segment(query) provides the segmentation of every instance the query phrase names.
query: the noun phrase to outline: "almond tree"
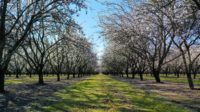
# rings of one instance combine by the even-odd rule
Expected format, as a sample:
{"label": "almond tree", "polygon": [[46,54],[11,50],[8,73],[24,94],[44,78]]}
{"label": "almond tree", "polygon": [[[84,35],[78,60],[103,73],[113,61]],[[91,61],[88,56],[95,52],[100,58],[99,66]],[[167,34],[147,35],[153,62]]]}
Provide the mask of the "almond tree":
{"label": "almond tree", "polygon": [[[176,28],[176,36],[173,40],[174,45],[178,48],[181,53],[181,54],[183,61],[184,69],[187,76],[187,78],[190,89],[194,89],[194,86],[192,76],[192,69],[195,63],[199,57],[200,56],[200,52],[198,50],[200,46],[199,47],[200,31],[200,14],[198,9],[192,8],[190,2],[186,1],[176,1],[177,8],[173,10],[180,11],[182,12],[175,15],[175,24],[173,24]],[[178,6],[181,4],[181,5],[179,8]],[[196,51],[198,52],[193,52]],[[185,11],[182,11],[183,10]]]}
{"label": "almond tree", "polygon": [[175,35],[175,30],[170,23],[172,22],[170,22],[173,17],[170,13],[166,13],[172,10],[170,6],[166,7],[162,7],[169,3],[167,2],[169,1],[158,1],[156,2],[152,1],[142,2],[136,5],[135,6],[135,2],[127,1],[127,5],[123,5],[112,3],[108,5],[114,6],[116,12],[113,12],[109,15],[102,17],[100,21],[103,31],[104,36],[107,40],[112,41],[120,45],[130,46],[129,47],[133,53],[137,53],[142,59],[146,59],[150,68],[151,71],[155,78],[156,82],[161,82],[160,77],[160,72],[162,68],[163,64],[165,64],[165,58],[167,57],[173,42],[172,39]]}
{"label": "almond tree", "polygon": [[[75,11],[70,8],[71,4],[73,4],[78,7],[84,7],[83,2],[83,0],[76,0],[72,1],[58,0],[29,0],[23,2],[20,0],[13,1],[11,0],[1,0],[0,3],[0,93],[4,93],[4,88],[5,72],[7,71],[8,65],[12,56],[16,51],[24,42],[25,40],[29,39],[28,36],[30,32],[33,27],[33,25],[37,23],[37,21],[41,20],[41,18],[45,18],[52,17],[56,18],[56,16],[54,16],[57,12],[56,13],[55,9],[63,9],[63,11],[69,12],[73,13],[77,11]],[[69,13],[66,14],[68,15],[63,15],[63,17],[69,17]],[[44,3],[42,8],[41,5],[40,7],[42,1]]]}

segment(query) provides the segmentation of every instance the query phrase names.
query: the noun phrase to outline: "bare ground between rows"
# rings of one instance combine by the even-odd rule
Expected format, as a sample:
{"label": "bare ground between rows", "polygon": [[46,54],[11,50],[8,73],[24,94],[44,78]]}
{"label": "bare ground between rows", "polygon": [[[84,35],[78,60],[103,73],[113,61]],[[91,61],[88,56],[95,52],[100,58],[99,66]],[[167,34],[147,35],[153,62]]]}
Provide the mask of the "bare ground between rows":
{"label": "bare ground between rows", "polygon": [[[168,101],[176,103],[187,107],[195,111],[200,112],[200,90],[190,90],[187,84],[182,83],[178,83],[166,82],[166,81],[163,83],[156,83],[156,82],[152,80],[148,80],[140,81],[140,80],[136,78],[137,79],[124,78],[115,76],[115,78],[113,75],[113,78],[118,80],[120,81],[127,82],[134,85],[139,88],[143,89],[145,92],[150,93],[154,93],[158,95],[163,98],[167,99]],[[196,87],[200,87],[200,85],[195,85]]]}
{"label": "bare ground between rows", "polygon": [[31,103],[35,103],[33,102],[39,103],[40,99],[51,96],[53,96],[53,93],[70,85],[76,82],[83,80],[84,80],[88,77],[85,77],[81,78],[76,78],[68,80],[62,80],[58,82],[59,81],[51,80],[45,81],[45,84],[43,85],[39,85],[35,83],[31,82],[31,83],[20,84],[10,85],[6,86],[7,93],[3,95],[4,94],[0,94],[0,111],[3,112],[23,112],[25,111],[27,107],[31,105]]}

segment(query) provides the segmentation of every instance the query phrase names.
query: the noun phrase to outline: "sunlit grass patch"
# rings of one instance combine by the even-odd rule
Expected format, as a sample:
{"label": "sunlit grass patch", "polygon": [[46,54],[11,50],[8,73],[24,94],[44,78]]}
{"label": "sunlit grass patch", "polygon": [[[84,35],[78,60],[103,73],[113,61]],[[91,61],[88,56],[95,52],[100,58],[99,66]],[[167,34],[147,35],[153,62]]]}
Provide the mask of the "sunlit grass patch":
{"label": "sunlit grass patch", "polygon": [[[174,74],[170,74],[167,76],[164,74],[160,74],[161,81],[166,82],[181,83],[187,84],[188,83],[187,78],[186,76],[180,75],[180,76],[178,79],[175,75],[174,77]],[[152,76],[149,75],[151,74],[144,74],[143,76],[145,81],[146,80],[154,80],[156,79]],[[200,74],[198,74],[196,78],[197,79],[193,79],[194,84],[199,84],[200,86]],[[138,78],[139,78],[138,74],[136,74],[135,77]],[[129,74],[129,78],[133,77],[131,76],[133,75]],[[126,77],[125,74],[124,77]]]}
{"label": "sunlit grass patch", "polygon": [[[38,75],[34,75],[31,77],[24,75],[20,76],[19,78],[15,78],[15,76],[10,77],[6,77],[5,84],[8,85],[17,84],[32,83],[37,83],[38,81]],[[57,76],[55,75],[47,75],[49,76],[45,75],[44,76],[44,81],[55,80],[56,81],[57,80]],[[62,78],[66,80],[66,78],[63,78],[67,76],[61,76],[61,81],[62,79]]]}

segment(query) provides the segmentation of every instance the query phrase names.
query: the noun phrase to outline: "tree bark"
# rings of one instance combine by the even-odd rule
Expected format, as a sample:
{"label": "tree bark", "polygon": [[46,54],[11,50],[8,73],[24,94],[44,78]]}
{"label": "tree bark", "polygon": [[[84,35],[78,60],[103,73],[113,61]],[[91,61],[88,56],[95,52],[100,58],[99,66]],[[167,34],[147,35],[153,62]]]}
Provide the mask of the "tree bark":
{"label": "tree bark", "polygon": [[126,72],[127,78],[129,78],[129,76],[128,72]]}
{"label": "tree bark", "polygon": [[196,75],[198,74],[194,73],[193,75],[193,79],[196,79]]}
{"label": "tree bark", "polygon": [[44,67],[41,63],[40,68],[38,74],[39,72],[38,76],[39,74],[39,82],[37,83],[42,84],[44,84],[43,75],[43,67]]}
{"label": "tree bark", "polygon": [[57,73],[57,81],[60,81],[60,75],[61,74]]}
{"label": "tree bark", "polygon": [[79,79],[80,75],[78,72],[78,77]]}
{"label": "tree bark", "polygon": [[154,70],[153,73],[155,80],[157,83],[161,83],[160,76],[160,75],[159,71]]}
{"label": "tree bark", "polygon": [[70,74],[67,74],[67,80],[69,80],[70,76]]}
{"label": "tree bark", "polygon": [[39,73],[39,82],[37,83],[41,84],[44,84],[43,75],[42,73]]}
{"label": "tree bark", "polygon": [[31,72],[29,75],[30,79],[32,76]]}
{"label": "tree bark", "polygon": [[180,76],[178,72],[177,74],[177,78],[181,77]]}
{"label": "tree bark", "polygon": [[187,75],[188,82],[190,89],[194,89],[194,86],[192,78],[191,73],[189,73],[185,74]]}
{"label": "tree bark", "polygon": [[132,73],[132,79],[135,79],[135,73]]}
{"label": "tree bark", "polygon": [[73,73],[73,78],[75,78],[75,73]]}
{"label": "tree bark", "polygon": [[4,88],[5,80],[5,74],[4,70],[0,69],[0,93],[4,93],[5,92]]}
{"label": "tree bark", "polygon": [[140,80],[143,81],[143,74],[142,73],[138,74],[140,75]]}
{"label": "tree bark", "polygon": [[16,76],[16,78],[19,78],[19,73],[17,71]]}

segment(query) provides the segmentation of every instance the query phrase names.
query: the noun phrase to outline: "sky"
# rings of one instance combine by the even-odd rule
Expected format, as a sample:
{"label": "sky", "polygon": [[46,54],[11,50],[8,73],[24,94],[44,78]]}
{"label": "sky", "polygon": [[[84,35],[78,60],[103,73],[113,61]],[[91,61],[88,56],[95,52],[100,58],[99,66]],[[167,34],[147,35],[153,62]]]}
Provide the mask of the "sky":
{"label": "sky", "polygon": [[[97,55],[98,59],[101,59],[101,57],[103,54],[104,53],[106,44],[104,40],[101,36],[100,32],[101,30],[99,26],[98,28],[99,21],[98,23],[98,18],[102,12],[103,11],[105,11],[106,7],[99,2],[95,0],[86,0],[87,8],[86,10],[83,10],[79,12],[77,17],[75,17],[75,21],[83,28],[83,31],[88,39],[93,45],[93,49],[94,51]],[[109,0],[109,2],[116,1],[118,0]],[[100,0],[102,1],[104,0]]]}

